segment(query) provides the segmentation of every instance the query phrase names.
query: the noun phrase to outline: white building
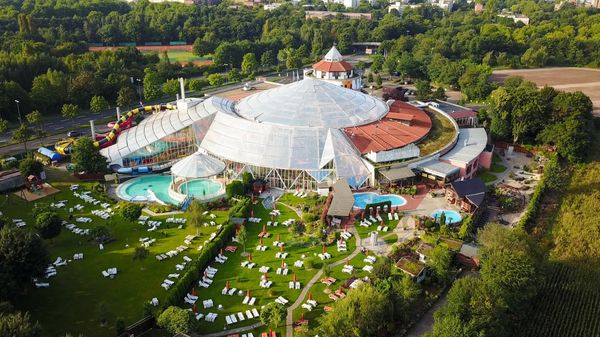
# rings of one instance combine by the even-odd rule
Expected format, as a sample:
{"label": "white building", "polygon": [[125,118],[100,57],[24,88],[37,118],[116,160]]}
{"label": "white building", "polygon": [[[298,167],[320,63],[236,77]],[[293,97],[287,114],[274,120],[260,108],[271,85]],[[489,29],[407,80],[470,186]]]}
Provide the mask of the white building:
{"label": "white building", "polygon": [[344,5],[347,8],[354,8],[358,6],[359,1],[357,0],[327,0],[324,2],[329,3],[335,3]]}
{"label": "white building", "polygon": [[303,72],[305,77],[310,77],[321,80],[350,89],[359,90],[362,84],[361,76],[355,73],[352,66],[348,62],[344,61],[342,56],[335,46],[333,46],[324,57],[321,61],[313,65],[311,69],[307,69]]}

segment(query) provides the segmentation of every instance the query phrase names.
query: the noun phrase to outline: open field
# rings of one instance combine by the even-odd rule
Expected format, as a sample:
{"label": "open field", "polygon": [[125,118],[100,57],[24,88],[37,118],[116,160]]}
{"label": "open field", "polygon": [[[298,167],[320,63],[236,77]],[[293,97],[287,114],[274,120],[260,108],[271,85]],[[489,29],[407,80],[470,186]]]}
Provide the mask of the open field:
{"label": "open field", "polygon": [[[136,46],[134,47],[143,53],[157,52],[161,53],[165,51],[168,53],[170,62],[172,63],[176,62],[185,63],[192,63],[199,66],[212,64],[213,62],[210,58],[193,54],[192,49],[192,45],[177,45],[171,46],[168,45],[164,46]],[[107,50],[113,50],[126,47],[121,46],[115,47],[106,46],[102,47],[89,47],[88,50],[93,52],[97,52]]]}
{"label": "open field", "polygon": [[540,87],[547,85],[553,87],[558,90],[569,92],[581,91],[585,94],[589,96],[592,101],[594,107],[593,114],[600,117],[600,69],[564,67],[566,68],[517,69],[503,70],[497,70],[493,72],[491,80],[500,83],[509,77],[518,76],[535,83]]}

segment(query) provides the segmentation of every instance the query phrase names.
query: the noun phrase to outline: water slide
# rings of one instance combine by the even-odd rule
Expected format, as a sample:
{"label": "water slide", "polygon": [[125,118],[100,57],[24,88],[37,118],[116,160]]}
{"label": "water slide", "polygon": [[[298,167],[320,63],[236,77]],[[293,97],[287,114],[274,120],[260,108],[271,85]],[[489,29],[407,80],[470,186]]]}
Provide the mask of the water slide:
{"label": "water slide", "polygon": [[71,153],[72,146],[76,139],[74,138],[70,138],[62,140],[58,141],[55,145],[55,151],[61,155],[67,156],[65,155],[70,155]]}
{"label": "water slide", "polygon": [[131,127],[135,116],[141,113],[153,111],[171,110],[175,110],[176,106],[169,104],[160,104],[158,105],[142,106],[129,111],[118,119],[114,124],[111,131],[96,140],[94,144],[96,147],[103,148],[107,147],[113,144],[116,140],[120,132]]}

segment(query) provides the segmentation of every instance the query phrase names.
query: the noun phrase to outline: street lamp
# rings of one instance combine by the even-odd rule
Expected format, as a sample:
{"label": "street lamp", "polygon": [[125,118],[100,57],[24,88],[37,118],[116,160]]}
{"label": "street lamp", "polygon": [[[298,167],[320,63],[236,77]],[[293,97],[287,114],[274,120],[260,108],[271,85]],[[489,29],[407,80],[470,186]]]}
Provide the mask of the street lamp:
{"label": "street lamp", "polygon": [[22,121],[20,110],[20,101],[15,99],[14,101],[16,104],[18,112],[18,118],[21,125],[23,124]]}
{"label": "street lamp", "polygon": [[141,92],[141,79],[132,77],[130,77],[130,80],[133,85],[134,83],[134,79],[137,84],[137,91],[140,105],[143,105],[142,101]]}

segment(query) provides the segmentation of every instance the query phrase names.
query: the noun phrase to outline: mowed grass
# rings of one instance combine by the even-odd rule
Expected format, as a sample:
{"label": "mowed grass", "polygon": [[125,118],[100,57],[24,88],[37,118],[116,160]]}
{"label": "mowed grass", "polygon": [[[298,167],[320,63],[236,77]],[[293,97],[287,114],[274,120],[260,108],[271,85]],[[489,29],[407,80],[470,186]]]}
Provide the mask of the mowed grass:
{"label": "mowed grass", "polygon": [[[388,232],[378,231],[380,237],[387,234],[393,232],[400,223],[402,218],[400,216],[398,221],[393,219],[391,220],[388,219],[387,213],[380,213],[381,217],[383,221],[383,227],[388,226]],[[360,226],[360,220],[357,220],[354,225],[360,237],[363,239],[367,238],[371,232],[376,231],[378,226],[380,226],[380,223],[374,223],[368,227]]]}
{"label": "mowed grass", "polygon": [[[200,56],[196,55],[192,52],[184,50],[171,50],[167,52],[170,62],[177,62],[184,63],[198,61],[207,61],[212,59],[207,56]],[[143,53],[156,53],[156,51],[146,51]]]}
{"label": "mowed grass", "polygon": [[[295,272],[297,280],[304,286],[317,272],[321,266],[320,258],[313,269],[298,268],[293,265],[296,260],[302,260],[302,255],[308,258],[322,252],[322,246],[302,243],[293,237],[289,228],[282,226],[281,222],[290,218],[297,219],[296,213],[291,209],[280,204],[276,207],[281,211],[281,215],[274,219],[280,223],[277,227],[267,226],[270,237],[263,240],[263,245],[270,247],[265,251],[256,251],[256,247],[260,242],[258,235],[262,230],[264,224],[271,220],[268,210],[265,210],[261,203],[256,203],[254,210],[255,217],[263,218],[262,223],[248,223],[247,228],[249,241],[246,247],[246,252],[252,255],[252,261],[258,264],[252,269],[241,267],[241,263],[248,258],[242,256],[243,247],[238,245],[238,250],[234,253],[227,253],[228,259],[225,264],[211,263],[212,267],[219,269],[210,288],[196,288],[196,292],[199,297],[199,311],[205,314],[209,312],[220,314],[214,323],[200,321],[199,333],[205,333],[222,331],[226,324],[225,316],[255,308],[260,311],[260,307],[274,301],[277,297],[281,296],[289,300],[288,306],[294,302],[302,290],[290,289],[288,286]],[[285,244],[284,252],[290,253],[285,260],[289,270],[288,275],[276,275],[276,271],[281,265],[281,259],[274,256],[280,249],[272,244],[277,240],[277,234]],[[348,240],[348,252],[338,252],[335,244],[325,248],[332,256],[331,261],[340,260],[355,249],[355,240]],[[270,289],[264,289],[259,286],[261,274],[258,269],[263,266],[269,266],[268,279],[274,282]],[[229,280],[230,286],[242,291],[242,295],[227,296],[220,293]],[[202,300],[212,299],[216,306],[223,305],[223,310],[201,308]],[[252,297],[258,298],[254,306],[245,305],[241,303],[248,289]],[[258,322],[258,319],[246,320],[227,326],[233,328],[249,325]],[[191,308],[191,305],[184,305],[183,308]]]}
{"label": "mowed grass", "polygon": [[[60,194],[39,200],[47,203],[57,200],[68,200],[67,206],[72,206],[79,203],[85,206],[84,210],[75,213],[75,217],[82,216],[93,218],[92,223],[86,224],[74,223],[81,228],[92,228],[98,225],[107,225],[115,240],[105,246],[105,250],[100,250],[97,244],[88,242],[86,238],[72,233],[64,228],[59,236],[47,242],[52,261],[59,257],[71,260],[74,253],[84,253],[84,259],[70,262],[67,266],[58,267],[58,275],[49,279],[50,287],[46,289],[38,289],[31,287],[16,303],[18,308],[29,311],[34,319],[39,321],[43,327],[43,336],[59,336],[68,333],[96,337],[114,335],[114,322],[117,317],[123,318],[128,325],[143,317],[143,303],[154,297],[163,300],[167,292],[159,286],[169,273],[182,273],[176,271],[175,264],[182,263],[184,254],[194,259],[200,252],[194,248],[201,244],[217,228],[213,227],[203,227],[199,229],[200,238],[195,240],[193,246],[183,254],[168,260],[160,262],[154,256],[163,253],[183,244],[186,235],[196,234],[196,229],[189,226],[183,229],[167,228],[167,224],[163,223],[158,232],[146,232],[147,227],[136,223],[130,223],[117,216],[107,220],[103,220],[91,214],[91,210],[101,208],[86,203],[75,197],[68,189],[69,183],[52,183],[61,190]],[[33,230],[34,221],[31,217],[29,210],[33,205],[11,195],[8,202],[1,206],[3,213],[11,218],[22,218],[29,224],[23,230]],[[150,254],[145,261],[133,261],[134,248],[140,245],[139,241],[141,237],[157,238],[157,242],[149,248]],[[100,302],[105,302],[108,309],[109,323],[106,327],[100,326],[98,308]],[[103,278],[101,271],[111,267],[118,267],[118,275],[113,279]],[[218,215],[216,223],[223,223],[226,218],[225,212],[213,212]],[[68,219],[66,208],[58,211],[64,219]],[[90,185],[79,184],[84,188]]]}

